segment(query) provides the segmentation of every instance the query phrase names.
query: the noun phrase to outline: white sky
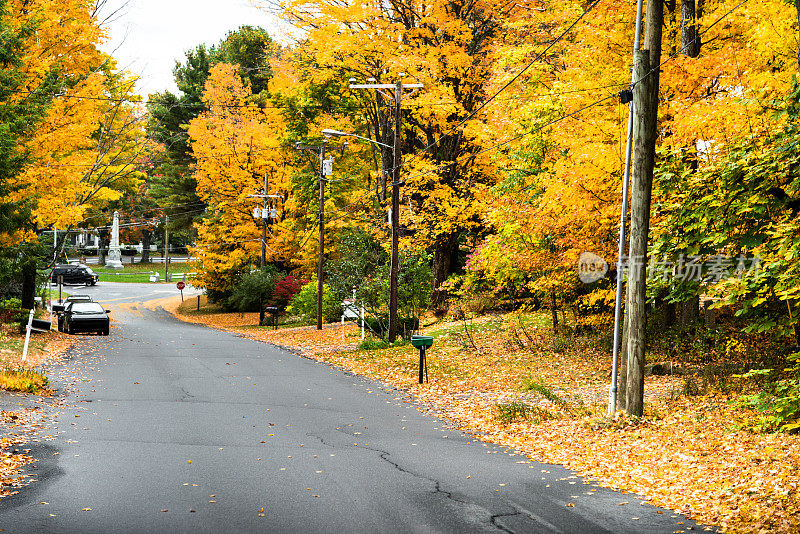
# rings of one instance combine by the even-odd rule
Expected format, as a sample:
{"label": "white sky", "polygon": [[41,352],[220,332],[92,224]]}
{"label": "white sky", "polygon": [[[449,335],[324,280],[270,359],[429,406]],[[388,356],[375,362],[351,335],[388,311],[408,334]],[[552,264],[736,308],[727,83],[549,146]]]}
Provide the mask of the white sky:
{"label": "white sky", "polygon": [[217,44],[230,30],[234,30],[243,25],[260,26],[266,29],[271,36],[281,42],[286,42],[279,20],[268,12],[254,8],[248,0],[127,0],[107,0],[100,17],[108,17],[121,6],[121,10],[107,23],[109,38],[100,48],[116,57],[119,67],[139,75],[141,79],[136,89],[146,98],[148,94],[167,90],[177,93],[172,76],[172,70],[176,61],[184,59],[185,52],[202,43],[209,45]]}

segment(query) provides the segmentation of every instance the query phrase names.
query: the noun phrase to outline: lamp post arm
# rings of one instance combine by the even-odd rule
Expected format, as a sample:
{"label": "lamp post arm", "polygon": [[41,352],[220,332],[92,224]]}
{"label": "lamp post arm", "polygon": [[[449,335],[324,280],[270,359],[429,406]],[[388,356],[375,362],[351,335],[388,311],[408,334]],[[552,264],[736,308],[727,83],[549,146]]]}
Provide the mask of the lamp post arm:
{"label": "lamp post arm", "polygon": [[393,149],[394,147],[390,145],[362,136],[356,134],[344,132],[339,131],[330,129],[326,129],[321,132],[326,136],[341,137],[354,137],[386,148]]}

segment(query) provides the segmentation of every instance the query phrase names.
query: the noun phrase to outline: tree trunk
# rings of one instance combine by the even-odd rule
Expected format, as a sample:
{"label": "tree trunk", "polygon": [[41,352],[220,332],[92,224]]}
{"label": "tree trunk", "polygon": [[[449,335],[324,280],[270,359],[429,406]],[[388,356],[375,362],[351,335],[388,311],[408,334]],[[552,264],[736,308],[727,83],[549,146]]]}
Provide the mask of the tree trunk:
{"label": "tree trunk", "polygon": [[106,241],[103,239],[99,239],[98,244],[98,265],[104,266],[106,263]]}
{"label": "tree trunk", "polygon": [[551,309],[552,317],[553,331],[554,335],[558,333],[558,315],[557,310],[556,295],[555,291],[551,291]]}
{"label": "tree trunk", "polygon": [[667,38],[667,42],[669,43],[669,55],[672,56],[677,52],[677,47],[676,43],[677,39],[677,34],[679,30],[679,26],[677,22],[677,9],[676,0],[665,0],[664,4],[666,9],[665,17],[667,18],[666,26],[669,31]]}
{"label": "tree trunk", "polygon": [[150,246],[151,242],[152,232],[148,227],[142,230],[143,239],[142,244],[143,242],[142,255],[139,263],[150,263]]}
{"label": "tree trunk", "polygon": [[[800,0],[795,0],[794,2],[797,14],[798,26],[798,39],[800,43]],[[800,72],[800,46],[798,49],[798,54],[797,58],[798,62],[798,72]]]}
{"label": "tree trunk", "polygon": [[670,328],[675,325],[676,321],[676,306],[674,302],[663,302],[662,306],[663,320],[663,326],[665,330]]}
{"label": "tree trunk", "polygon": [[682,46],[681,53],[689,57],[696,58],[700,52],[700,38],[697,23],[697,16],[695,6],[695,0],[682,0],[682,19],[681,23],[682,35]]}
{"label": "tree trunk", "polygon": [[21,297],[22,303],[22,308],[27,309],[32,309],[35,304],[36,276],[36,261],[27,261],[22,266],[22,293]]}
{"label": "tree trunk", "polygon": [[437,306],[441,305],[447,297],[446,292],[440,289],[441,284],[446,280],[453,270],[454,259],[457,255],[458,251],[458,238],[457,234],[449,234],[441,239],[434,250],[433,265],[433,282],[432,305]]}
{"label": "tree trunk", "polygon": [[110,234],[108,230],[103,230],[99,232],[98,239],[98,264],[102,266],[106,265],[106,254],[109,242]]}
{"label": "tree trunk", "polygon": [[694,296],[681,303],[681,327],[685,329],[697,322],[699,313],[699,296]]}

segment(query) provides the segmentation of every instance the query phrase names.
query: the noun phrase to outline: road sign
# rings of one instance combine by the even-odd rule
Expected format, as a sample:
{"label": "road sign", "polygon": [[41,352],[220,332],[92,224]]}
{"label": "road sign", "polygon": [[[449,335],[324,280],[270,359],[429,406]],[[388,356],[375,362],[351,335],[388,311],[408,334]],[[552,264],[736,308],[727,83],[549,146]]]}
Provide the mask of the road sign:
{"label": "road sign", "polygon": [[183,281],[179,281],[176,285],[177,289],[182,291],[185,287],[185,283]]}

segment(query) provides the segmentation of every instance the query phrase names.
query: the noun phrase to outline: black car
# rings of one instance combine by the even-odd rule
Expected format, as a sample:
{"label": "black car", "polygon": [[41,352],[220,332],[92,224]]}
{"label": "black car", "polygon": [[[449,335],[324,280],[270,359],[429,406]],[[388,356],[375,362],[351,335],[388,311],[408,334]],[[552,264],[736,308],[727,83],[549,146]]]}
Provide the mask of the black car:
{"label": "black car", "polygon": [[71,295],[60,301],[53,301],[51,308],[52,309],[52,313],[56,315],[58,319],[58,331],[63,331],[64,317],[64,311],[69,304],[73,302],[93,302],[93,299],[88,295]]}
{"label": "black car", "polygon": [[105,310],[99,303],[93,302],[73,302],[68,304],[63,314],[63,329],[65,333],[72,334],[79,332],[96,332],[103,335],[109,335],[110,320],[107,314],[111,311]]}
{"label": "black car", "polygon": [[57,284],[61,276],[63,284],[69,284],[95,285],[99,279],[99,275],[93,272],[92,269],[85,265],[79,264],[75,265],[70,264],[66,265],[56,265],[53,269],[51,276],[51,281]]}

